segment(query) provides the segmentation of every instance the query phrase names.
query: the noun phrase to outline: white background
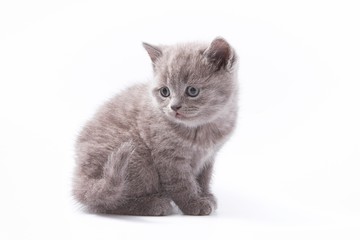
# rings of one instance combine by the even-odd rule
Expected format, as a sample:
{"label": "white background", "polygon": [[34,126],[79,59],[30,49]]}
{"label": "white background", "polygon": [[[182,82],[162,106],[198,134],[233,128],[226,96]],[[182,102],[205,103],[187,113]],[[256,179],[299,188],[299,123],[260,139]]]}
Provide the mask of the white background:
{"label": "white background", "polygon": [[[0,4],[0,216],[0,239],[227,239],[360,239],[360,233],[360,82],[360,10],[357,1],[325,1],[313,0],[291,1],[229,1],[225,0],[209,1],[182,0],[178,2],[168,1],[18,1],[2,0]],[[237,131],[218,156],[214,177],[213,188],[219,202],[217,213],[207,217],[193,217],[178,215],[163,217],[98,216],[84,213],[70,197],[71,179],[74,163],[73,145],[77,133],[101,103],[117,92],[134,83],[151,79],[151,63],[140,42],[171,44],[184,41],[210,41],[217,36],[223,36],[234,46],[240,58],[239,80],[241,85],[240,112]]]}

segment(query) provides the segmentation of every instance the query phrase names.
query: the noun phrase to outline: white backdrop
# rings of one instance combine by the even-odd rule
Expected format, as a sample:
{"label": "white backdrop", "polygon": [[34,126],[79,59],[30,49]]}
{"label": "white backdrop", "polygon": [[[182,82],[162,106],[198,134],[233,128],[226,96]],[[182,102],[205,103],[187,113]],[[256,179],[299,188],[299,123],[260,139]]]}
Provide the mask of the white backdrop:
{"label": "white backdrop", "polygon": [[[359,239],[360,235],[360,106],[360,54],[359,7],[357,1],[323,1],[319,0],[287,1],[226,1],[158,1],[14,1],[0,1],[0,220],[0,239],[224,239]],[[217,157],[213,188],[219,202],[219,210],[209,217],[193,217],[178,215],[158,218],[150,217],[100,216],[83,213],[70,197],[71,178],[74,161],[73,145],[77,133],[100,104],[117,92],[134,83],[151,79],[151,63],[140,42],[171,44],[184,41],[210,41],[217,36],[223,36],[235,47],[240,58],[239,80],[241,85],[240,112],[237,131]]]}

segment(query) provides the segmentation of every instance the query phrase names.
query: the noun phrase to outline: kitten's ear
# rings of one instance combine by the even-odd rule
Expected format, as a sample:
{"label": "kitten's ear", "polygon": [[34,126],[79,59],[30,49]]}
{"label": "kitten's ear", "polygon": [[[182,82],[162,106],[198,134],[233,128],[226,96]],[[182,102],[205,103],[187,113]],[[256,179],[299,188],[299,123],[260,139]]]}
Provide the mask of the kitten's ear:
{"label": "kitten's ear", "polygon": [[157,60],[162,56],[162,52],[160,48],[149,44],[144,42],[143,41],[143,46],[148,53],[148,54],[150,57],[153,64],[154,65]]}
{"label": "kitten's ear", "polygon": [[220,37],[217,37],[212,41],[210,45],[204,52],[204,54],[208,61],[216,67],[216,71],[220,70],[222,67],[227,68],[231,68],[235,60],[235,55],[233,50],[226,40]]}

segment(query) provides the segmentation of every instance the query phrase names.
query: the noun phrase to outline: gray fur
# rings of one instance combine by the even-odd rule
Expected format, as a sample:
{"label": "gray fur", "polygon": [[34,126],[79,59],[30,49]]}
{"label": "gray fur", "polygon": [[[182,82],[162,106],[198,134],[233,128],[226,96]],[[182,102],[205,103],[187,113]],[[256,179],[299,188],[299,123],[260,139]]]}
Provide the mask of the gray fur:
{"label": "gray fur", "polygon": [[[216,201],[209,188],[215,155],[234,130],[237,113],[237,59],[234,51],[224,39],[218,37],[210,44],[191,43],[157,47],[143,43],[152,61],[154,70],[154,79],[148,83],[136,85],[117,95],[103,105],[95,115],[85,126],[79,136],[76,146],[77,155],[73,189],[73,197],[93,212],[132,215],[167,215],[172,213],[172,200],[186,215],[208,215],[216,209]],[[190,97],[185,94],[187,85],[201,89],[198,97]],[[170,96],[165,98],[160,94],[159,89],[165,86],[170,89]],[[175,105],[182,107],[176,112],[170,108]]]}

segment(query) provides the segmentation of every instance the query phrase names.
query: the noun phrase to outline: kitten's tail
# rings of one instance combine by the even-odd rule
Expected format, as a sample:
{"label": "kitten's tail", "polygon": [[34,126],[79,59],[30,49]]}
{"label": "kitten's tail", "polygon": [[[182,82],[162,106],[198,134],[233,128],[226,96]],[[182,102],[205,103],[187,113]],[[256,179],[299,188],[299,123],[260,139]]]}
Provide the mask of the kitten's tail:
{"label": "kitten's tail", "polygon": [[127,185],[125,182],[129,160],[135,149],[134,145],[129,142],[124,143],[117,149],[110,154],[106,163],[103,168],[103,174],[102,178],[94,179],[95,178],[76,179],[75,182],[74,194],[75,198],[86,206],[92,212],[106,212],[107,210],[111,210],[115,208],[124,201],[126,197],[124,194]]}

